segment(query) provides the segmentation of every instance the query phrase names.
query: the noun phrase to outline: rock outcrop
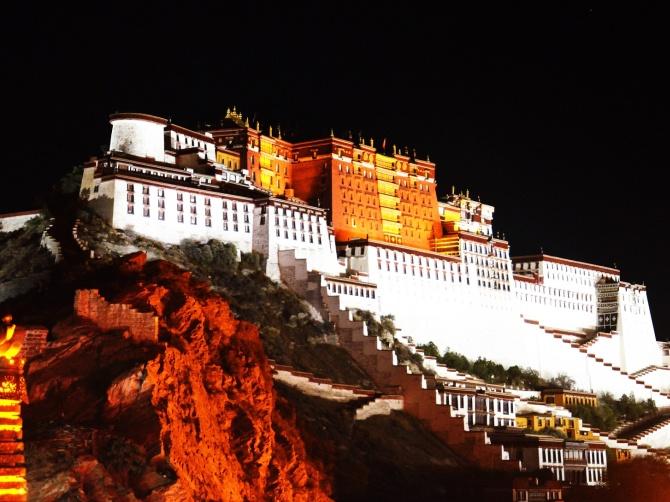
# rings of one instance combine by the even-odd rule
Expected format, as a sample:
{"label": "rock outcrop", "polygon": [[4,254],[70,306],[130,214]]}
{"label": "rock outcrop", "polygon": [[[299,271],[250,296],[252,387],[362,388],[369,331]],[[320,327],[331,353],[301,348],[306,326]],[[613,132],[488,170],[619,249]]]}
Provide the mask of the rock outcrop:
{"label": "rock outcrop", "polygon": [[[255,325],[235,319],[226,303],[205,285],[192,279],[189,273],[163,261],[146,263],[146,255],[139,253],[125,259],[114,274],[97,286],[108,305],[125,304],[138,317],[138,312],[158,317],[158,338],[138,337],[121,317],[116,327],[100,301],[86,319],[73,317],[56,325],[50,346],[26,366],[30,405],[25,409],[26,452],[31,500],[53,500],[69,494],[84,500],[329,500],[331,483],[321,467],[309,459],[290,404],[274,392],[271,370]],[[103,328],[96,321],[97,314],[104,316]]]}

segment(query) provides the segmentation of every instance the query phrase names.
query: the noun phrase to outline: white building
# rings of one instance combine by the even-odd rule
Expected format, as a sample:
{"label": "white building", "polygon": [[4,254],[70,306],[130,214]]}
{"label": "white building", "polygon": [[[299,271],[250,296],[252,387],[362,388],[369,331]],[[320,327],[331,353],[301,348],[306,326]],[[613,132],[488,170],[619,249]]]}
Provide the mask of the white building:
{"label": "white building", "polygon": [[258,251],[267,256],[267,274],[279,280],[279,253],[294,250],[296,259],[305,259],[308,270],[319,272],[327,294],[340,296],[342,307],[370,310],[378,315],[392,314],[402,333],[418,343],[435,342],[441,350],[448,348],[472,359],[485,357],[506,365],[530,366],[548,377],[567,372],[582,390],[633,393],[639,398],[652,398],[660,405],[670,405],[666,348],[656,343],[645,287],[622,282],[617,269],[541,254],[511,258],[509,243],[493,236],[493,206],[470,200],[469,196],[454,195],[436,206],[447,235],[434,245],[437,252],[365,239],[339,243],[336,247],[326,211],[290,197],[277,197],[255,186],[235,160],[227,166],[214,161],[221,151],[211,134],[192,131],[161,118],[142,114],[118,114],[111,116],[112,132],[109,154],[86,165],[80,194],[114,227],[128,229],[162,242],[177,243],[186,238],[202,240],[217,239],[234,243],[241,252]]}

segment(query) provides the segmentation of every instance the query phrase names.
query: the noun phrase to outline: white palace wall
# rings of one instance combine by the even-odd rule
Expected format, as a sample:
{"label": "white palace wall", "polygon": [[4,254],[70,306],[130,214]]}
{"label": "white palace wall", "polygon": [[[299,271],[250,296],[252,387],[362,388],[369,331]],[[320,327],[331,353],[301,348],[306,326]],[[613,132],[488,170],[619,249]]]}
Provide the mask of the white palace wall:
{"label": "white palace wall", "polygon": [[[470,359],[484,357],[503,364],[535,368],[543,377],[552,377],[562,373],[574,379],[578,388],[596,392],[609,391],[617,395],[632,393],[640,399],[652,398],[660,405],[670,405],[670,400],[646,388],[618,370],[623,370],[621,333],[599,335],[592,343],[579,346],[564,342],[574,340],[574,336],[560,334],[560,330],[587,328],[575,321],[586,312],[577,306],[581,298],[588,302],[586,290],[583,297],[548,297],[554,301],[565,301],[568,306],[559,308],[579,313],[562,323],[560,316],[549,317],[550,324],[541,319],[528,319],[520,313],[528,311],[524,296],[517,294],[515,280],[508,290],[499,285],[498,289],[480,285],[481,271],[477,272],[477,264],[457,262],[453,259],[425,253],[414,253],[370,244],[366,246],[352,246],[348,248],[348,267],[362,273],[362,279],[377,285],[378,315],[393,314],[401,335],[410,337],[418,344],[433,342],[442,350],[449,349],[463,354]],[[649,332],[639,332],[639,325],[650,327],[632,316],[627,307],[623,317],[624,329],[630,329],[629,339],[633,340],[627,360],[635,359],[635,367],[647,366],[660,358],[659,345],[642,343]],[[634,352],[643,344],[650,350]]]}

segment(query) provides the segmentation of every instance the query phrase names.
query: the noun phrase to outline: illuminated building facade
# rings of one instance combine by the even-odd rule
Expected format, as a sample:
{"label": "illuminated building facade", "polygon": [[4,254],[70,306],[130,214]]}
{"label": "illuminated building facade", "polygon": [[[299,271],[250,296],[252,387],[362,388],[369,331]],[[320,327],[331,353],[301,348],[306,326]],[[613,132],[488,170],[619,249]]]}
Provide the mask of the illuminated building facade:
{"label": "illuminated building facade", "polygon": [[330,296],[339,296],[342,308],[363,308],[378,315],[393,314],[402,333],[418,343],[432,342],[472,358],[485,357],[507,365],[530,366],[548,378],[567,371],[580,390],[632,394],[641,399],[652,399],[660,406],[670,405],[670,391],[667,387],[667,359],[656,341],[645,288],[620,281],[620,270],[544,254],[511,257],[509,241],[494,234],[493,223],[494,207],[455,190],[438,200],[435,164],[406,148],[375,146],[374,140],[333,135],[294,143],[283,138],[280,128],[263,130],[233,109],[216,125],[199,132],[175,125],[163,118],[142,114],[118,114],[111,116],[112,132],[109,153],[86,164],[80,193],[113,227],[130,229],[152,238],[176,244],[185,238],[204,240],[214,238],[234,243],[240,251],[259,251],[267,257],[267,274],[279,281],[283,262],[304,259],[308,270],[322,274],[322,285]]}

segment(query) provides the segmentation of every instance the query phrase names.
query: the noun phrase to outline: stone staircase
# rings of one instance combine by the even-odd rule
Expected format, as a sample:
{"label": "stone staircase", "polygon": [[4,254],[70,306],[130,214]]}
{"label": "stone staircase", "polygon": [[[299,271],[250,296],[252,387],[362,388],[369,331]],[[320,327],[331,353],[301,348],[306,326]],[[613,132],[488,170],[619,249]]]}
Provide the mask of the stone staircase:
{"label": "stone staircase", "polygon": [[[400,364],[394,351],[386,346],[376,337],[368,336],[366,324],[354,319],[353,311],[341,309],[339,297],[330,295],[319,273],[308,271],[305,259],[296,259],[292,251],[280,253],[280,270],[282,281],[312,304],[322,315],[324,320],[331,322],[335,327],[339,342],[368,374],[383,393],[402,396],[405,411],[419,419],[453,450],[462,457],[483,468],[505,470],[519,470],[519,461],[503,460],[502,446],[492,444],[485,430],[469,428],[465,418],[452,415],[452,406],[441,405],[434,376],[412,373],[408,367]],[[369,412],[362,408],[360,417]],[[381,404],[371,405],[367,410],[376,406],[385,407]]]}
{"label": "stone staircase", "polygon": [[[646,444],[650,436],[659,431],[662,431],[667,428],[666,435],[670,439],[670,408],[665,408],[650,416],[643,417],[620,429],[615,434],[617,441],[622,440],[626,440],[630,443],[639,445]],[[670,443],[656,445],[658,446],[669,447]]]}
{"label": "stone staircase", "polygon": [[[540,332],[564,343],[568,347],[583,356],[591,359],[591,372],[597,375],[599,378],[614,382],[627,394],[631,392],[637,397],[652,398],[657,404],[657,406],[666,406],[670,405],[670,393],[664,391],[642,380],[641,377],[630,374],[614,364],[605,360],[601,355],[593,352],[597,342],[594,342],[590,345],[576,343],[562,334],[555,331],[540,324],[539,321],[522,318],[526,324],[535,325]],[[616,333],[612,334],[606,333],[599,333],[593,340],[606,335],[616,336]]]}
{"label": "stone staircase", "polygon": [[322,398],[327,400],[343,402],[355,401],[363,399],[367,401],[373,399],[380,397],[376,391],[362,388],[361,386],[336,383],[330,379],[317,377],[312,373],[298,370],[290,366],[278,364],[274,361],[270,359],[270,364],[272,369],[273,379],[284,383],[297,389],[304,394]]}
{"label": "stone staircase", "polygon": [[379,415],[389,415],[394,410],[404,410],[404,401],[402,395],[384,395],[376,398],[357,409],[355,415],[355,420],[364,420],[372,416]]}
{"label": "stone staircase", "polygon": [[48,250],[54,258],[54,260],[56,263],[60,262],[63,258],[61,247],[58,241],[54,235],[54,228],[53,219],[51,219],[51,222],[42,234],[40,245]]}

